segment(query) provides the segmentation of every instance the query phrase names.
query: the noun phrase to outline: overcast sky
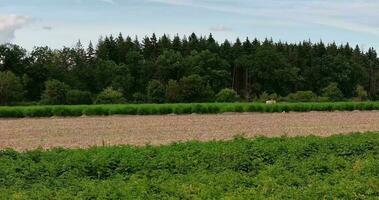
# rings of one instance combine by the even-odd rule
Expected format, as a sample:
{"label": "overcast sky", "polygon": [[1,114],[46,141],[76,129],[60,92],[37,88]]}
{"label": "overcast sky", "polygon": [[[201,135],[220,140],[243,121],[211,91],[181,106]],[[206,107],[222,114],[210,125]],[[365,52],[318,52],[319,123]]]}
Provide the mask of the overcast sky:
{"label": "overcast sky", "polygon": [[250,37],[262,39],[268,37],[278,40],[293,42],[305,40],[319,41],[321,39],[326,42],[336,41],[337,43],[348,42],[354,45],[358,44],[365,49],[372,46],[379,49],[379,0],[373,0],[0,0],[0,43],[12,42],[29,49],[35,46],[47,45],[54,48],[60,48],[64,46],[73,46],[79,38],[85,43],[91,40],[96,42],[101,35],[117,34],[121,32],[125,35],[137,35],[141,38],[154,32],[159,35],[165,33],[172,35],[188,35],[193,32],[204,35],[211,33],[219,40]]}

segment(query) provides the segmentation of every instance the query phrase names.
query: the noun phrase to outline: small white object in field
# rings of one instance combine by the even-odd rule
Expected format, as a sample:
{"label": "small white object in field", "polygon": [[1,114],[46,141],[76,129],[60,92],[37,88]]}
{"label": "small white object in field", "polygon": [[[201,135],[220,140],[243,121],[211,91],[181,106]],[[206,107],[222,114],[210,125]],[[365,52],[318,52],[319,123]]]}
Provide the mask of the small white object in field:
{"label": "small white object in field", "polygon": [[276,100],[270,100],[266,101],[266,104],[276,104],[277,103]]}

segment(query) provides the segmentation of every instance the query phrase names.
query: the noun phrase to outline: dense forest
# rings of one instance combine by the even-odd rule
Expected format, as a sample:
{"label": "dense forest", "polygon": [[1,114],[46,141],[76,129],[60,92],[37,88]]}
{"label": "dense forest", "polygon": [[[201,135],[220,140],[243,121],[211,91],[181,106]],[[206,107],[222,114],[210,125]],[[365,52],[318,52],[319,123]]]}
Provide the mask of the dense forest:
{"label": "dense forest", "polygon": [[192,34],[188,37],[175,36],[171,38],[167,35],[146,37],[141,40],[137,38],[123,37],[120,33],[118,37],[111,36],[100,39],[97,45],[90,44],[85,48],[79,41],[74,47],[55,50],[45,47],[36,47],[29,52],[19,46],[11,44],[0,45],[0,104],[16,104],[30,102],[39,102],[45,104],[76,104],[132,102],[137,103],[205,102],[216,101],[254,101],[268,99],[275,99],[307,101],[336,101],[350,99],[379,100],[379,60],[373,47],[363,52],[358,46],[353,47],[348,44],[338,45],[334,43],[326,44],[321,41],[316,43],[306,41],[292,44],[281,42],[273,42],[270,38],[263,41],[245,39],[232,42],[226,40],[220,44],[210,35],[206,37]]}

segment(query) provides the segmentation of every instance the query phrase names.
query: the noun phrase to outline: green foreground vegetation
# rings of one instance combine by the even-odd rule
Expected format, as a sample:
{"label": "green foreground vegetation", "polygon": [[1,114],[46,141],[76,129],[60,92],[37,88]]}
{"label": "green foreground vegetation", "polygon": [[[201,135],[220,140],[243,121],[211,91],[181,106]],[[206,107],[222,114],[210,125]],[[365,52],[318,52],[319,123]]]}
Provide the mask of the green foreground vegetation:
{"label": "green foreground vegetation", "polygon": [[139,148],[126,146],[114,147],[95,147],[85,150],[74,150],[56,149],[47,151],[37,150],[22,153],[11,150],[0,151],[0,190],[1,198],[8,199],[377,199],[379,195],[379,133],[367,133],[364,134],[341,135],[323,138],[313,136],[290,138],[269,138],[259,137],[252,140],[237,138],[231,141],[193,142],[157,147],[148,146]]}
{"label": "green foreground vegetation", "polygon": [[330,111],[379,110],[379,102],[336,102],[334,103],[327,102],[323,103],[282,103],[274,104],[252,103],[220,103],[176,104],[128,104],[106,105],[84,105],[40,106],[6,106],[0,107],[0,118],[12,118],[35,117],[68,116],[80,116],[84,115],[91,116],[122,115],[152,115],[175,114],[190,114],[194,113],[201,114],[210,114],[230,112],[298,112],[321,111]]}

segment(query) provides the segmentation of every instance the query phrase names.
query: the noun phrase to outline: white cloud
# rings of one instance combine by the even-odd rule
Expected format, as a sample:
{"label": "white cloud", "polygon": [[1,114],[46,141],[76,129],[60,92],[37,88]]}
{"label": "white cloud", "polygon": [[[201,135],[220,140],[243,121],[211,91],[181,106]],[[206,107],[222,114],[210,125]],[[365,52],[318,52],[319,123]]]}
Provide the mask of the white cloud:
{"label": "white cloud", "polygon": [[13,15],[0,15],[0,43],[4,43],[9,42],[15,37],[15,32],[16,30],[21,28],[31,20],[30,17],[25,16]]}

